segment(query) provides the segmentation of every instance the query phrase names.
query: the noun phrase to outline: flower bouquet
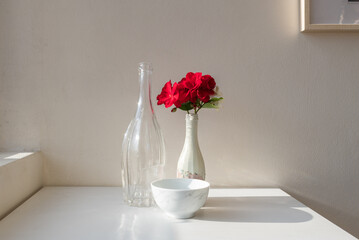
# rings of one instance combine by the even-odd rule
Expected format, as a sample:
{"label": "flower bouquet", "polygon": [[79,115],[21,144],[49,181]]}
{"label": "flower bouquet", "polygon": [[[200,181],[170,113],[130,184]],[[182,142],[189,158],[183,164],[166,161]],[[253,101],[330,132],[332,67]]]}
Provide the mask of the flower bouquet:
{"label": "flower bouquet", "polygon": [[176,106],[170,111],[174,112],[178,109],[185,111],[189,114],[190,110],[194,110],[194,114],[197,114],[200,109],[205,108],[218,108],[218,102],[224,98],[218,96],[220,95],[215,81],[213,77],[209,75],[204,75],[200,72],[195,73],[189,72],[180,82],[176,82],[172,85],[171,81],[168,81],[164,86],[161,93],[157,97],[158,102],[156,103],[159,105],[164,104],[167,109],[173,105]]}
{"label": "flower bouquet", "polygon": [[174,106],[171,110],[171,112],[175,112],[179,109],[187,112],[186,117],[186,136],[184,146],[178,162],[177,171],[177,177],[182,178],[188,178],[205,179],[205,168],[202,154],[199,147],[197,133],[198,121],[198,117],[197,113],[204,108],[210,108],[217,109],[219,106],[219,102],[223,99],[220,95],[218,87],[213,77],[209,75],[204,75],[200,72],[195,73],[189,72],[181,81],[172,83],[171,80],[166,83],[162,89],[161,93],[157,97],[157,104],[160,105],[164,104],[166,108]]}

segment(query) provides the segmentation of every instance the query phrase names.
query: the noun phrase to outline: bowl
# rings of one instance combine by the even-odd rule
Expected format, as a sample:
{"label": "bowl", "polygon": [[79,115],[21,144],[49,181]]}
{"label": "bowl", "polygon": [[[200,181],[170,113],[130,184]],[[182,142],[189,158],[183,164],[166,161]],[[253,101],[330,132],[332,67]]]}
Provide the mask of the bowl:
{"label": "bowl", "polygon": [[172,217],[181,219],[190,218],[194,216],[195,212],[199,210],[205,203],[207,199],[210,185],[208,182],[202,180],[194,179],[189,179],[180,178],[176,179],[164,179],[155,181],[151,183],[151,186],[154,199],[159,208],[163,210],[166,214]]}

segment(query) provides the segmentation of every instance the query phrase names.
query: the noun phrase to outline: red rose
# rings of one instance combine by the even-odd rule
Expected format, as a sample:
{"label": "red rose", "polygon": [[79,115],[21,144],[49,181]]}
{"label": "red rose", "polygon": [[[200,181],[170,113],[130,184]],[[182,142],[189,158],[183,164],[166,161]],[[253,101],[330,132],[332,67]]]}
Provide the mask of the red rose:
{"label": "red rose", "polygon": [[215,80],[209,75],[205,75],[201,77],[201,83],[200,87],[196,90],[198,98],[203,102],[205,103],[209,101],[210,100],[210,96],[215,94],[214,90],[213,89],[215,88],[216,84]]}
{"label": "red rose", "polygon": [[177,88],[177,89],[179,93],[179,97],[177,101],[178,102],[175,102],[176,107],[181,107],[182,104],[188,102],[189,100],[189,93],[188,95],[189,89],[186,88],[184,83],[186,80],[186,78],[184,78],[178,83]]}
{"label": "red rose", "polygon": [[209,75],[205,75],[201,77],[202,82],[201,87],[209,90],[213,90],[216,86],[216,83],[214,79]]}
{"label": "red rose", "polygon": [[188,89],[192,91],[193,91],[199,88],[202,82],[201,78],[203,73],[199,72],[195,73],[191,72],[188,73],[187,74],[184,82],[184,86]]}
{"label": "red rose", "polygon": [[166,108],[170,107],[171,106],[176,102],[177,102],[179,97],[179,93],[177,89],[178,84],[175,82],[172,88],[172,84],[171,81],[168,81],[164,86],[162,89],[162,92],[157,97],[158,102],[156,103],[159,105],[164,104]]}
{"label": "red rose", "polygon": [[[208,75],[204,75],[200,72],[195,73],[191,72],[187,72],[186,77],[177,83],[174,83],[172,87],[171,81],[167,82],[163,88],[161,93],[157,97],[158,102],[156,103],[159,105],[164,104],[166,108],[170,107],[174,104],[176,108],[180,108],[185,103],[191,102],[190,106],[195,109],[195,113],[198,106],[200,110],[203,104],[208,102],[211,98],[211,96],[216,94],[214,90],[216,86],[216,83],[212,76]],[[186,106],[183,110],[189,106],[187,104]]]}
{"label": "red rose", "polygon": [[203,88],[199,88],[197,91],[197,95],[200,100],[205,103],[209,101],[210,100],[210,96],[215,94],[216,93],[212,90],[210,90]]}
{"label": "red rose", "polygon": [[202,73],[198,72],[198,73],[189,72],[188,74],[187,72],[186,78],[184,78],[179,82],[180,94],[180,102],[183,103],[190,101],[194,104],[196,103],[197,99],[197,89],[201,86],[202,82],[201,77],[202,77]]}

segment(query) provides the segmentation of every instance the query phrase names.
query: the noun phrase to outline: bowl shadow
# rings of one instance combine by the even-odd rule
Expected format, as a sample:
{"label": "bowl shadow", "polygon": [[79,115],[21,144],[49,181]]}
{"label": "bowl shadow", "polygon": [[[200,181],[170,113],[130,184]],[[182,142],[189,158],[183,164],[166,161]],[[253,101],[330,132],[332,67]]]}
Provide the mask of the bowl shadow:
{"label": "bowl shadow", "polygon": [[208,198],[206,204],[195,215],[194,219],[206,221],[231,222],[247,222],[270,223],[294,223],[310,221],[313,217],[312,215],[300,209],[301,208],[307,208],[307,207],[291,197],[285,196],[278,197],[212,197]]}

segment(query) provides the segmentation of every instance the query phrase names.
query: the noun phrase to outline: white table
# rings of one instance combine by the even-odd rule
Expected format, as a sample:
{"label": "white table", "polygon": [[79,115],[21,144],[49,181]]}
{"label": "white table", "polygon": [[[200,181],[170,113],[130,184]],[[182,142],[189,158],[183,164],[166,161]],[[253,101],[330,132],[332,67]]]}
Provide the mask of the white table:
{"label": "white table", "polygon": [[279,189],[211,189],[209,197],[204,207],[192,219],[178,220],[169,218],[156,208],[137,208],[125,206],[122,200],[121,188],[111,187],[45,187],[0,222],[0,240],[7,240],[111,240],[123,239],[128,240],[140,240],[163,239],[167,240],[198,239],[208,240],[235,239],[262,239],[289,240],[294,239],[351,240],[355,238],[323,217]]}

